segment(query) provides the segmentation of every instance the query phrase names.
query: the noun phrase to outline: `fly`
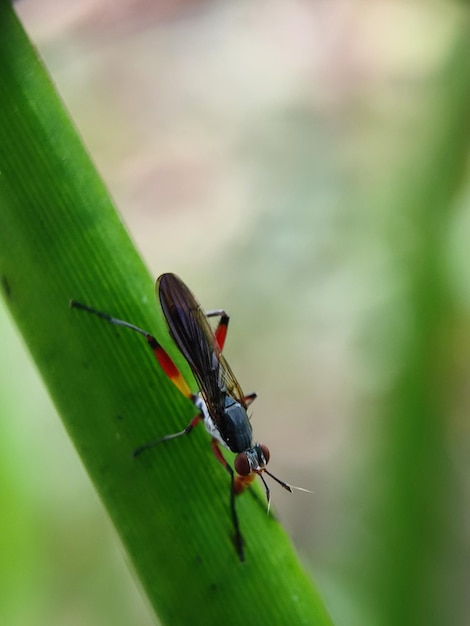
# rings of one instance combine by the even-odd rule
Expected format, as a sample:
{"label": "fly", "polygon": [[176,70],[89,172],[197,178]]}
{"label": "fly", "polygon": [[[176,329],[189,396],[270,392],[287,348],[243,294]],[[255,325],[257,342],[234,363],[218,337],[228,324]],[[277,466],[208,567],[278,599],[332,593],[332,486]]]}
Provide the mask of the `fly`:
{"label": "fly", "polygon": [[[193,394],[172,359],[153,335],[134,325],[72,300],[69,305],[96,315],[115,325],[126,327],[144,336],[163,370],[180,392],[193,403],[196,413],[186,428],[140,446],[133,451],[134,458],[146,450],[159,444],[190,433],[201,420],[212,439],[212,449],[217,459],[230,475],[230,507],[234,530],[234,544],[240,560],[244,561],[244,546],[234,499],[258,476],[263,482],[269,507],[271,496],[269,487],[262,474],[267,474],[289,492],[295,488],[270,473],[266,467],[271,456],[267,445],[253,442],[252,429],[247,410],[256,397],[255,393],[245,395],[222,353],[228,329],[229,315],[222,309],[204,312],[190,290],[174,273],[164,273],[157,279],[156,288],[170,335],[189,365],[199,387],[199,394]],[[236,454],[233,469],[223,456],[220,445]],[[220,318],[214,332],[207,320],[213,317]]]}

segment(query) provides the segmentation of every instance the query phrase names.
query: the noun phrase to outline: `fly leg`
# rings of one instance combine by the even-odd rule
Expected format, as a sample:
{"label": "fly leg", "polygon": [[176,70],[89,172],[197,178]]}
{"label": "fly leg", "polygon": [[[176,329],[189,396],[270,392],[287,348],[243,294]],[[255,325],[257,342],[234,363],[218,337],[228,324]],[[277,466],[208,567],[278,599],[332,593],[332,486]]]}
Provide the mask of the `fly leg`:
{"label": "fly leg", "polygon": [[220,350],[222,352],[224,345],[228,329],[229,320],[229,316],[225,310],[221,309],[214,310],[206,311],[206,317],[221,317],[214,333]]}
{"label": "fly leg", "polygon": [[166,435],[158,439],[140,446],[135,449],[132,454],[133,457],[137,457],[142,452],[159,444],[184,435],[188,435],[193,429],[201,420],[202,418],[201,414],[198,413],[190,422],[186,428],[179,432]]}
{"label": "fly leg", "polygon": [[[206,317],[220,317],[219,322],[214,332],[214,334],[221,353],[223,350],[228,329],[229,320],[230,318],[227,312],[223,309],[218,309],[214,310],[206,311]],[[257,395],[256,393],[249,393],[244,399],[247,407],[256,399]]]}
{"label": "fly leg", "polygon": [[219,445],[216,439],[212,439],[212,449],[217,459],[225,468],[230,475],[231,482],[230,489],[230,507],[234,531],[233,541],[238,555],[241,562],[245,560],[244,554],[243,539],[240,529],[238,517],[236,510],[235,501],[236,494],[235,487],[235,479],[234,472],[223,456],[219,447]]}
{"label": "fly leg", "polygon": [[166,375],[182,394],[192,402],[199,411],[185,429],[179,432],[165,436],[159,439],[143,445],[135,449],[133,453],[134,457],[138,455],[143,451],[165,441],[190,433],[193,429],[203,418],[202,406],[201,405],[202,401],[200,397],[192,393],[183,377],[174,362],[155,337],[146,331],[128,322],[111,316],[81,303],[71,300],[70,307],[79,309],[97,316],[112,324],[130,329],[144,336],[149,346],[152,350],[160,365]]}
{"label": "fly leg", "polygon": [[192,393],[182,375],[168,354],[154,337],[148,333],[145,334],[147,342],[154,353],[158,361],[164,372],[182,394],[191,401],[198,410],[198,412],[192,419],[186,428],[176,433],[170,434],[156,440],[140,446],[133,451],[133,456],[135,457],[145,450],[164,442],[178,437],[184,435],[188,435],[193,429],[203,418],[203,413],[202,400],[199,396]]}
{"label": "fly leg", "polygon": [[246,408],[247,407],[256,399],[257,395],[255,392],[253,392],[244,397],[244,400],[246,404]]}

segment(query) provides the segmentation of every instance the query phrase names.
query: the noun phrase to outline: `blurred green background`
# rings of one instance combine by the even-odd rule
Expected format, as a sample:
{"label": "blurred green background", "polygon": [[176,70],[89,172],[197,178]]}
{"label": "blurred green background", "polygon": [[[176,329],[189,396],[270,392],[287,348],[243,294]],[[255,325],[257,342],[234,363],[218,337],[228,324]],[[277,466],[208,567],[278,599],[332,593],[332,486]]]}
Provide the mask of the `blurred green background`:
{"label": "blurred green background", "polygon": [[[468,172],[470,68],[469,15],[465,3],[252,1],[248,2],[42,1],[23,0],[16,7],[30,36],[37,45],[152,274],[175,271],[187,282],[206,308],[225,307],[233,317],[225,352],[245,391],[258,391],[252,415],[255,437],[270,445],[272,471],[287,481],[315,491],[313,496],[273,489],[273,505],[315,579],[336,626],[467,624],[469,567],[469,432],[470,276],[467,250],[470,231]],[[155,620],[126,565],[126,558],[14,328],[1,307],[2,353],[0,368],[0,623],[10,626],[48,626],[154,624]]]}

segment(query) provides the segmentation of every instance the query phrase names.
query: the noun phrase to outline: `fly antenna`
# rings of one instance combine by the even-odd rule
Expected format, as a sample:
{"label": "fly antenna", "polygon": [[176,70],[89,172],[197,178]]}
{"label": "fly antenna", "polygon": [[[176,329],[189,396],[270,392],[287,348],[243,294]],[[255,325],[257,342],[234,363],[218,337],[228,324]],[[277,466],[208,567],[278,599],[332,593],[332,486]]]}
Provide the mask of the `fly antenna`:
{"label": "fly antenna", "polygon": [[314,494],[314,492],[305,488],[297,486],[290,485],[293,490],[305,492],[305,493]]}
{"label": "fly antenna", "polygon": [[266,469],[264,469],[264,473],[265,472],[273,479],[285,489],[291,493],[295,490],[313,494],[313,491],[309,490],[305,488],[292,485],[289,484],[283,481],[275,476]]}
{"label": "fly antenna", "polygon": [[292,493],[292,487],[288,484],[275,476],[266,469],[263,470],[273,479],[285,489],[291,493]]}

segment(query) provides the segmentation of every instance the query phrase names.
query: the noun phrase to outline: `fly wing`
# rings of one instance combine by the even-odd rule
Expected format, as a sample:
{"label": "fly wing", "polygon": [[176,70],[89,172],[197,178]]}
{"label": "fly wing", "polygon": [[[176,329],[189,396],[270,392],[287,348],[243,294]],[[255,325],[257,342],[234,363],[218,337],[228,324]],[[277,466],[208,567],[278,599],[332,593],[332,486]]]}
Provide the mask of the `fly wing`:
{"label": "fly wing", "polygon": [[215,337],[204,312],[190,290],[176,275],[168,273],[162,275],[157,281],[157,290],[164,315],[172,338],[187,361],[198,383],[199,388],[207,404],[212,417],[216,423],[224,408],[226,394],[231,396],[246,409],[246,402],[242,391],[233,373],[221,352]]}

